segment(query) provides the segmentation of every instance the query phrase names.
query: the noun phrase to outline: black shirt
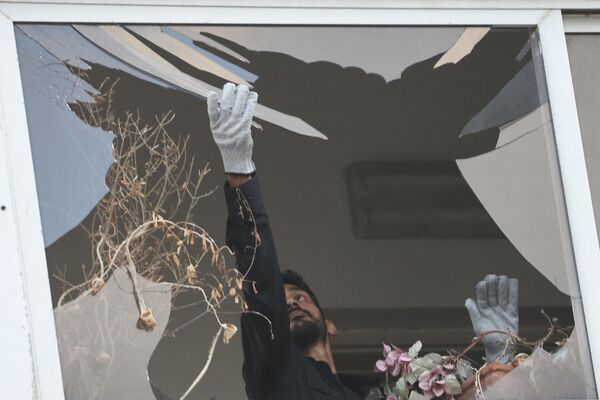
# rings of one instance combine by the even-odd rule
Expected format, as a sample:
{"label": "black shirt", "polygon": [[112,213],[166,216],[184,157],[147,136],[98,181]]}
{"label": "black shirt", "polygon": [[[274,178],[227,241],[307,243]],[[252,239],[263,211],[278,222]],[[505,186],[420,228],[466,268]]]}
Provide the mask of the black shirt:
{"label": "black shirt", "polygon": [[237,267],[242,274],[247,274],[243,288],[244,296],[250,312],[242,314],[241,321],[242,342],[244,355],[243,375],[246,386],[246,392],[250,400],[317,400],[324,399],[357,400],[365,397],[343,385],[327,364],[307,357],[291,343],[288,314],[285,293],[269,222],[262,199],[258,179],[254,176],[251,180],[234,189],[225,184],[225,194],[228,212],[226,243],[236,253]]}

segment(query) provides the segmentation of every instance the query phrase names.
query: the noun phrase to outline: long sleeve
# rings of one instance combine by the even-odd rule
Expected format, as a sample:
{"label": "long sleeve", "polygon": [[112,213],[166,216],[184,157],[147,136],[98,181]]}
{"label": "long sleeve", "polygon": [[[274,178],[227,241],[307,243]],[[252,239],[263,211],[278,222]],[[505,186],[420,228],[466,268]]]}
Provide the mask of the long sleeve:
{"label": "long sleeve", "polygon": [[244,313],[241,318],[242,341],[244,354],[243,374],[246,385],[246,391],[250,399],[266,399],[273,388],[274,383],[278,382],[284,366],[289,358],[290,344],[289,322],[285,294],[269,221],[262,199],[257,176],[235,189],[225,185],[225,194],[229,216],[227,222],[226,243],[236,254],[238,271],[246,276],[243,291],[250,313]]}

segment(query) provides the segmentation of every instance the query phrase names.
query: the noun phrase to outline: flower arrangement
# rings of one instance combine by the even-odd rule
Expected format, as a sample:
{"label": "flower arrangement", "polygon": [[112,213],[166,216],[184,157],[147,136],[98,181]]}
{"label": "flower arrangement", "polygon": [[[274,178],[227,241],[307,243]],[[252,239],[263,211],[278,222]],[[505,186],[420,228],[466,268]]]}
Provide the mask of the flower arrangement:
{"label": "flower arrangement", "polygon": [[376,400],[380,399],[391,400],[421,400],[440,399],[449,400],[461,393],[461,384],[459,380],[457,371],[460,367],[448,357],[444,357],[436,353],[429,353],[423,356],[419,356],[422,346],[422,342],[418,341],[405,351],[391,344],[383,344],[383,359],[377,360],[374,371],[385,374],[385,384],[380,388],[373,388],[366,400]]}
{"label": "flower arrangement", "polygon": [[[535,354],[546,347],[558,355],[567,352],[558,350],[566,348],[572,327],[563,328],[557,324],[558,319],[549,317],[542,309],[541,312],[549,322],[548,331],[544,337],[534,341],[529,341],[511,332],[499,329],[488,330],[473,337],[470,344],[460,352],[451,349],[445,357],[434,352],[419,356],[422,346],[421,341],[417,341],[406,351],[391,344],[383,343],[383,358],[376,361],[374,371],[385,375],[385,382],[379,387],[373,388],[366,400],[451,400],[459,398],[481,398],[486,387],[495,383],[503,375],[508,373],[512,368],[516,368],[528,358],[528,353]],[[513,346],[526,349],[527,353],[511,353],[504,363],[497,360],[486,360],[482,366],[475,366],[465,355],[490,335],[505,335],[507,339],[503,356]],[[496,370],[502,370],[500,375],[491,373],[489,377],[485,374],[495,369],[489,367],[496,367]]]}

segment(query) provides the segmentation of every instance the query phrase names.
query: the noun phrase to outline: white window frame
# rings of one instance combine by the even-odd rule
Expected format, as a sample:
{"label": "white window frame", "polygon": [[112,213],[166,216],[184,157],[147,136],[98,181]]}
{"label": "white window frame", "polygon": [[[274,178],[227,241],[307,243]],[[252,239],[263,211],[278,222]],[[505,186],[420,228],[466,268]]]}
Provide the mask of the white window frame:
{"label": "white window frame", "polygon": [[[3,346],[1,361],[0,393],[6,399],[60,399],[64,398],[36,187],[16,47],[13,23],[23,22],[241,24],[413,25],[451,25],[538,26],[551,107],[562,182],[575,262],[580,286],[596,384],[600,388],[600,291],[596,286],[600,281],[600,254],[565,39],[561,8],[586,9],[600,9],[600,3],[591,1],[529,0],[430,0],[426,1],[398,0],[295,0],[284,2],[273,0],[208,0],[192,1],[144,0],[108,1],[109,5],[98,5],[94,0],[66,1],[37,0],[0,3],[0,157],[0,314],[2,318],[0,341]],[[568,19],[567,28],[576,24]]]}

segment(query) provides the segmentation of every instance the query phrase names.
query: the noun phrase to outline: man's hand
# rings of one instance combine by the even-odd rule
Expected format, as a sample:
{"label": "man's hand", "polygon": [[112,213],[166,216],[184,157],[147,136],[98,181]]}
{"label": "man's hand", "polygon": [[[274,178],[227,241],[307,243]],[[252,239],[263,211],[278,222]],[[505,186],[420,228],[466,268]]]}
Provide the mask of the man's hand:
{"label": "man's hand", "polygon": [[252,158],[253,140],[251,134],[251,124],[258,97],[257,93],[249,90],[248,86],[242,85],[237,86],[231,82],[224,85],[221,99],[216,92],[209,92],[207,96],[207,107],[210,125],[214,140],[218,147],[222,156],[225,172],[229,174],[248,175],[254,172],[255,168]]}
{"label": "man's hand", "polygon": [[[519,319],[518,314],[518,280],[509,278],[505,276],[488,275],[476,285],[476,301],[470,298],[466,299],[465,306],[469,313],[475,334],[479,335],[490,330],[502,330],[518,336]],[[482,340],[486,354],[486,361],[491,362],[508,362],[514,351],[514,345],[508,344],[509,336],[501,333],[493,333],[485,336]]]}

